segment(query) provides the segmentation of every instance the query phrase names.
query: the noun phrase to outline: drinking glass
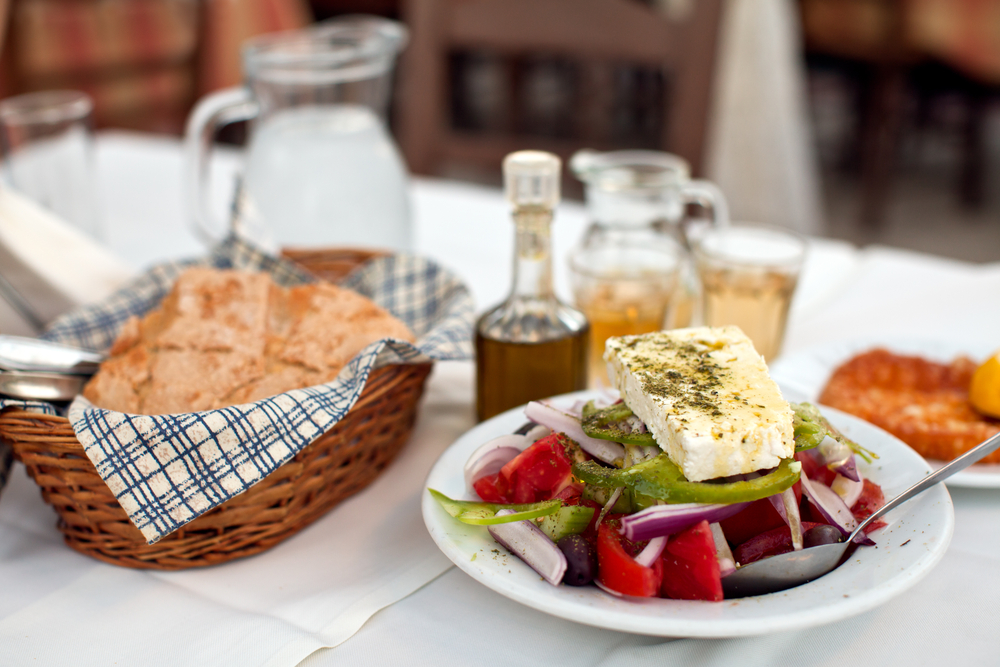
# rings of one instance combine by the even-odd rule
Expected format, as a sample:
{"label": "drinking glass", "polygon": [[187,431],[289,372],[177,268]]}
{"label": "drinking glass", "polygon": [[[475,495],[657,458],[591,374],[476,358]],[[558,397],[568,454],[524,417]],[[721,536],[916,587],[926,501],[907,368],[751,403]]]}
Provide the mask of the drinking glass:
{"label": "drinking glass", "polygon": [[640,334],[659,330],[665,327],[675,303],[683,258],[683,249],[671,239],[663,237],[644,245],[611,244],[602,246],[582,246],[574,250],[570,257],[571,278],[576,306],[586,315],[591,327],[588,376],[590,387],[597,388],[609,385],[603,356],[607,337]]}
{"label": "drinking glass", "polygon": [[16,189],[94,238],[101,238],[93,170],[93,140],[92,119],[93,103],[90,97],[79,91],[58,90],[31,93],[0,100],[0,150],[4,157],[4,178]]}
{"label": "drinking glass", "polygon": [[704,324],[711,326],[738,325],[752,341],[757,351],[769,362],[779,354],[787,324],[787,316],[805,254],[806,244],[802,236],[790,230],[759,225],[735,224],[729,226],[704,229],[691,241],[702,289],[702,313]]}

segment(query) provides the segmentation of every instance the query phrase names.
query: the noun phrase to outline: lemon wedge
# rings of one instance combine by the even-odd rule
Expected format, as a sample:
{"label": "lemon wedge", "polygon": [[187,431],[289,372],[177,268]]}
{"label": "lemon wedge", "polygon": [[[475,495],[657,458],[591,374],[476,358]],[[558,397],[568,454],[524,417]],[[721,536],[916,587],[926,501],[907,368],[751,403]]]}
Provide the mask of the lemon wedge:
{"label": "lemon wedge", "polygon": [[994,417],[1000,417],[1000,349],[976,369],[973,376],[969,392],[970,403],[978,412]]}

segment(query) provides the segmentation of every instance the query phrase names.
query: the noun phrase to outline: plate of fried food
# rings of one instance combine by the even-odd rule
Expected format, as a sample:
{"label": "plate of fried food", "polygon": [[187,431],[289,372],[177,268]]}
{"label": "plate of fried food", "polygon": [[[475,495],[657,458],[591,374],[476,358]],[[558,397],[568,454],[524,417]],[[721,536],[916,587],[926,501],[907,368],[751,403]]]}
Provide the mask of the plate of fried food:
{"label": "plate of fried food", "polygon": [[[935,466],[952,459],[1000,431],[1000,341],[951,341],[907,339],[866,338],[820,345],[782,356],[771,365],[771,375],[793,400],[807,400],[836,408],[859,417],[895,435]],[[947,485],[965,488],[1000,488],[1000,455],[999,451],[949,479]]]}

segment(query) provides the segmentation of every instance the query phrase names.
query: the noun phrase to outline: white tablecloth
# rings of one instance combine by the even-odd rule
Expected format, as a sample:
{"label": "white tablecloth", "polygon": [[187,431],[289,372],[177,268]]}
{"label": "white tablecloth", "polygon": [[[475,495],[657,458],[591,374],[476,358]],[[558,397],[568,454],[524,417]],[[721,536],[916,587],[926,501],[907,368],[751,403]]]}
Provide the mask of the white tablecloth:
{"label": "white tablecloth", "polygon": [[[175,573],[136,572],[98,563],[63,546],[53,515],[19,465],[0,499],[0,664],[239,665],[427,664],[432,666],[479,664],[758,664],[762,665],[925,664],[997,664],[994,613],[1000,590],[1000,491],[955,491],[957,526],[952,546],[936,570],[904,595],[858,617],[808,631],[729,640],[664,640],[599,630],[550,617],[507,600],[451,567],[424,531],[418,503],[424,477],[439,454],[472,424],[472,363],[442,363],[433,372],[412,440],[398,460],[371,486],[292,539],[259,556],[208,569]],[[841,243],[814,241],[792,317],[786,348],[790,353],[813,344],[872,335],[991,339],[1000,347],[1000,264],[976,266],[884,248],[853,249]],[[200,244],[181,222],[179,149],[174,142],[117,134],[100,137],[98,161],[111,249],[138,268],[158,259],[200,252]],[[513,232],[499,191],[439,181],[418,181],[413,185],[417,249],[451,267],[468,281],[481,308],[502,298],[508,286]],[[563,206],[554,227],[558,290],[567,292],[564,256],[586,223],[579,206]]]}

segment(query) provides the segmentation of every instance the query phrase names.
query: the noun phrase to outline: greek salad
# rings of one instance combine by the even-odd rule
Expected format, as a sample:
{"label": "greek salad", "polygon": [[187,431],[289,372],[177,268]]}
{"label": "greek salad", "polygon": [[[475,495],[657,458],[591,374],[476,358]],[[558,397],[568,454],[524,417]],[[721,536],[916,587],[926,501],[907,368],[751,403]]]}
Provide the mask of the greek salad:
{"label": "greek salad", "polygon": [[[528,421],[519,431],[486,442],[474,452],[463,468],[467,490],[476,500],[454,500],[431,488],[429,492],[456,521],[482,526],[501,544],[553,585],[596,586],[613,595],[713,601],[723,601],[722,579],[748,563],[787,552],[842,540],[885,501],[880,486],[862,475],[855,461],[858,455],[869,461],[876,456],[845,437],[810,403],[790,404],[794,412],[795,455],[773,469],[703,482],[689,482],[657,445],[641,420],[621,401],[600,405],[593,401],[560,407],[544,402],[530,402],[524,410]],[[885,526],[877,520],[865,532]]]}

